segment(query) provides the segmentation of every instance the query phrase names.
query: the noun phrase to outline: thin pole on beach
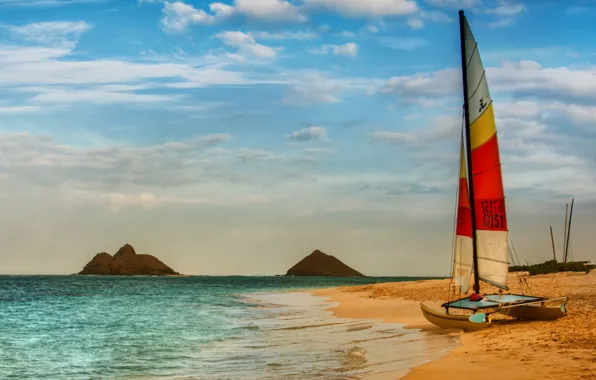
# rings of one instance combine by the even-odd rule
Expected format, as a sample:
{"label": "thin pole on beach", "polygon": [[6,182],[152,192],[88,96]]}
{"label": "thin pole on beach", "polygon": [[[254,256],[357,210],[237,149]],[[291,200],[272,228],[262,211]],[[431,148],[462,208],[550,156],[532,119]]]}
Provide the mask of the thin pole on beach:
{"label": "thin pole on beach", "polygon": [[565,252],[564,263],[567,263],[568,256],[568,252],[570,236],[570,232],[572,216],[574,203],[574,199],[573,197],[571,204],[571,206],[569,216],[569,223],[567,227],[567,232],[566,237],[567,239],[565,245]]}
{"label": "thin pole on beach", "polygon": [[550,226],[550,231],[551,239],[553,254],[553,258],[555,262],[557,261],[556,254],[554,238],[553,233],[552,226]]}
{"label": "thin pole on beach", "polygon": [[566,250],[566,246],[565,246],[567,239],[567,234],[568,214],[568,203],[566,203],[565,215],[564,234],[563,247],[562,258],[565,263]]}

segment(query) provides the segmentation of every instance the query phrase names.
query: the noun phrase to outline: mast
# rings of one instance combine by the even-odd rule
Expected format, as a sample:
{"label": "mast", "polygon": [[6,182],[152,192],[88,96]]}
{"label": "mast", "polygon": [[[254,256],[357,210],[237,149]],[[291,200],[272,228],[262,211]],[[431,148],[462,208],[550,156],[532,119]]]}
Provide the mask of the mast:
{"label": "mast", "polygon": [[552,226],[550,226],[551,244],[552,242],[553,258],[556,263],[556,254],[554,238],[553,233]]}
{"label": "mast", "polygon": [[473,262],[474,286],[474,292],[480,294],[480,288],[477,251],[476,237],[476,221],[475,202],[473,181],[472,158],[472,151],[470,139],[470,133],[469,110],[468,106],[467,65],[465,39],[465,20],[464,11],[460,9],[459,14],[460,37],[461,55],[462,75],[464,102],[465,143],[467,160],[469,190],[472,226]]}
{"label": "mast", "polygon": [[567,263],[568,254],[568,250],[570,235],[570,230],[572,217],[574,201],[574,199],[573,197],[571,204],[571,206],[569,216],[569,223],[567,227],[567,237],[566,235],[567,240],[566,241],[564,263]]}

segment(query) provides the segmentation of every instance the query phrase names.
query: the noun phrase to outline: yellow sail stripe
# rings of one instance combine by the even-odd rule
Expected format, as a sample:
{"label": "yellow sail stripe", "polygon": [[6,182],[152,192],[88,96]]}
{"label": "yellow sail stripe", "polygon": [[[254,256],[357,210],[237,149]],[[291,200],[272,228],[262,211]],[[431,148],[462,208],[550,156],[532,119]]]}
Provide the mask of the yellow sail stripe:
{"label": "yellow sail stripe", "polygon": [[487,142],[496,132],[496,127],[495,122],[492,101],[482,115],[475,120],[470,126],[470,139],[472,150],[477,148]]}
{"label": "yellow sail stripe", "polygon": [[467,170],[466,166],[466,162],[464,152],[464,143],[462,139],[461,149],[460,166],[460,178],[467,178],[466,171]]}

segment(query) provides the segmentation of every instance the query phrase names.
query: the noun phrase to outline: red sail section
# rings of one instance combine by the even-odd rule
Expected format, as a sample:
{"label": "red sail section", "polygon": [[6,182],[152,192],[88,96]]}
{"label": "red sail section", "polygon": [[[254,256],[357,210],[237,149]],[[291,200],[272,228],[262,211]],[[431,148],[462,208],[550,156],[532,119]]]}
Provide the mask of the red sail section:
{"label": "red sail section", "polygon": [[499,155],[497,135],[495,133],[483,144],[473,149],[472,153],[474,177],[474,189],[476,213],[476,230],[507,231],[507,221],[505,209],[504,191],[503,186]]}
{"label": "red sail section", "polygon": [[457,218],[456,235],[472,238],[473,233],[472,224],[472,216],[471,212],[470,201],[466,171],[466,163],[464,153],[463,141],[462,143],[461,149],[459,186],[458,203]]}

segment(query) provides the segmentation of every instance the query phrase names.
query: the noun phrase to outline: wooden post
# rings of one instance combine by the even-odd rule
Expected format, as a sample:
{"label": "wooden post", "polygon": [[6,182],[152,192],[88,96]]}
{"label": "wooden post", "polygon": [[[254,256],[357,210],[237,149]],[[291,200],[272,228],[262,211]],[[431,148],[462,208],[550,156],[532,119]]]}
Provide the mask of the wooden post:
{"label": "wooden post", "polygon": [[553,233],[552,226],[550,226],[550,231],[551,239],[553,254],[553,258],[555,262],[557,261],[556,256],[555,244],[554,239]]}
{"label": "wooden post", "polygon": [[564,230],[563,250],[562,255],[562,259],[563,263],[565,261],[566,251],[567,231],[568,211],[568,203],[566,203],[565,219]]}
{"label": "wooden post", "polygon": [[569,223],[567,227],[567,239],[565,245],[565,252],[564,263],[567,263],[568,255],[568,251],[570,235],[570,230],[572,217],[574,201],[574,199],[573,197],[571,204],[571,206],[569,216]]}

